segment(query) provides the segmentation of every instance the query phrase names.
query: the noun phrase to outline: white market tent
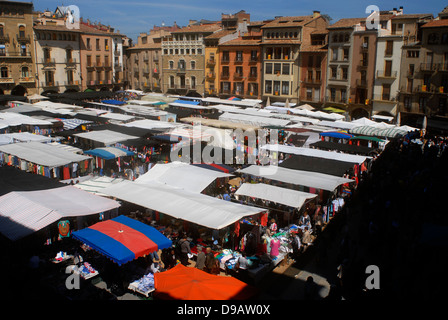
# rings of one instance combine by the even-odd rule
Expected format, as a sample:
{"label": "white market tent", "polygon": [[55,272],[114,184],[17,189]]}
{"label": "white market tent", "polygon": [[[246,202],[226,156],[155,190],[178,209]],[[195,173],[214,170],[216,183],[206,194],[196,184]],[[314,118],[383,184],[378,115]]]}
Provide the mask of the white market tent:
{"label": "white market tent", "polygon": [[313,188],[326,190],[329,191],[334,191],[335,188],[342,184],[353,182],[354,180],[339,177],[315,172],[296,170],[271,165],[265,166],[252,165],[246,168],[237,170],[238,172],[281,182]]}
{"label": "white market tent", "polygon": [[92,159],[89,156],[81,155],[65,150],[62,148],[48,144],[37,142],[24,142],[0,146],[0,152],[12,155],[35,164],[52,168],[67,165],[71,163]]}
{"label": "white market tent", "polygon": [[118,113],[114,113],[108,112],[110,113],[106,113],[99,116],[102,118],[104,118],[112,120],[123,121],[129,121],[135,119],[135,116],[127,115]]}
{"label": "white market tent", "polygon": [[334,151],[330,151],[300,147],[276,144],[271,144],[269,145],[265,145],[260,147],[260,149],[268,150],[272,152],[278,152],[306,156],[315,157],[334,160],[345,162],[355,163],[360,164],[371,157],[341,153]]}
{"label": "white market tent", "polygon": [[313,194],[290,189],[279,187],[261,183],[251,184],[253,183],[244,183],[235,193],[235,195],[240,195],[267,200],[292,207],[300,209],[306,201],[310,199],[315,198],[318,194]]}
{"label": "white market tent", "polygon": [[102,177],[93,177],[90,179],[83,181],[80,182],[74,185],[73,186],[77,188],[88,192],[99,196],[108,196],[102,192],[103,189],[117,183],[119,183],[125,180],[126,179],[119,178],[115,178],[104,176],[100,176]]}
{"label": "white market tent", "polygon": [[319,125],[332,128],[335,128],[348,130],[362,125],[362,124],[355,123],[351,122],[336,120],[338,121],[333,121],[323,120],[319,122]]}
{"label": "white market tent", "polygon": [[186,126],[181,124],[177,123],[147,119],[143,119],[145,120],[138,120],[123,124],[123,126],[132,127],[136,127],[146,129],[160,129],[175,128],[181,126]]}
{"label": "white market tent", "polygon": [[207,97],[202,99],[202,102],[208,103],[212,104],[209,106],[213,107],[213,104],[221,104],[237,106],[246,107],[254,107],[256,108],[260,107],[260,100],[245,99],[240,101],[238,100],[233,100],[223,99],[212,97]]}
{"label": "white market tent", "polygon": [[212,197],[199,193],[190,192],[185,190],[166,185],[155,183],[148,185],[138,183],[127,180],[104,189],[102,192],[110,196],[154,210],[161,212],[175,218],[180,219],[213,229],[221,229],[245,217],[267,211],[262,209],[244,205]]}
{"label": "white market tent", "polygon": [[218,178],[232,177],[233,175],[192,165],[178,161],[165,164],[156,164],[146,173],[135,180],[136,183],[148,185],[152,185],[154,182],[186,190],[192,192],[200,193],[202,191],[209,185]]}
{"label": "white market tent", "polygon": [[11,192],[0,197],[0,232],[13,241],[17,240],[35,232],[62,218],[82,216],[94,214],[114,209],[120,206],[118,202],[113,200],[93,195],[89,193],[71,186],[35,191],[17,191]]}
{"label": "white market tent", "polygon": [[210,110],[214,108],[210,106],[205,106],[189,104],[185,103],[173,102],[168,104],[170,105],[168,106],[183,108],[195,109],[200,110]]}
{"label": "white market tent", "polygon": [[226,112],[219,117],[219,120],[229,121],[233,122],[246,123],[251,125],[260,126],[275,126],[284,127],[292,122],[289,120],[280,119],[268,117],[248,115],[242,114],[238,114]]}
{"label": "white market tent", "polygon": [[7,141],[9,137],[11,141],[10,143],[21,142],[32,142],[30,141],[39,142],[49,142],[55,140],[55,138],[47,137],[48,136],[34,134],[27,132],[16,132],[18,133],[1,134],[0,137],[0,141]]}
{"label": "white market tent", "polygon": [[52,125],[52,122],[44,120],[42,120],[29,116],[17,113],[9,112],[0,112],[0,128],[5,128],[11,126],[17,126],[26,125],[37,126],[44,125],[42,126]]}
{"label": "white market tent", "polygon": [[106,145],[110,145],[119,142],[132,139],[136,139],[139,137],[129,135],[114,131],[108,130],[97,130],[99,131],[94,131],[78,133],[74,134],[74,136],[102,143]]}

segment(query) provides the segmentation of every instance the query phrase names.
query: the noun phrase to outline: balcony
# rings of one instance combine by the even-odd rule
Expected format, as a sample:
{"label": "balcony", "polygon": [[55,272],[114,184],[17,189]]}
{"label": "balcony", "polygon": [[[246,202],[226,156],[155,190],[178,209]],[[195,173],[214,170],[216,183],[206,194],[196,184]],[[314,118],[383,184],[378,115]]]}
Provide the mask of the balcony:
{"label": "balcony", "polygon": [[65,63],[67,68],[75,68],[77,63],[77,61],[71,58],[67,59],[66,58]]}
{"label": "balcony", "polygon": [[120,56],[121,55],[121,51],[119,50],[115,50],[114,52],[114,56]]}
{"label": "balcony", "polygon": [[360,53],[368,52],[368,43],[362,43],[360,47]]}
{"label": "balcony", "polygon": [[214,72],[208,72],[206,75],[206,79],[209,80],[214,80],[216,76]]}
{"label": "balcony", "polygon": [[356,79],[356,86],[359,87],[363,88],[367,87],[367,80],[365,79]]}
{"label": "balcony", "polygon": [[444,63],[446,64],[440,64],[438,70],[439,71],[447,72],[448,70],[448,63]]}
{"label": "balcony", "polygon": [[245,96],[252,97],[257,97],[258,95],[258,91],[254,90],[250,91],[246,91],[246,92]]}
{"label": "balcony", "polygon": [[31,58],[31,54],[30,52],[16,51],[7,51],[9,52],[4,51],[2,52],[0,52],[0,58]]}
{"label": "balcony", "polygon": [[156,62],[160,61],[159,60],[159,59],[158,55],[154,55],[153,57],[153,61]]}
{"label": "balcony", "polygon": [[242,95],[244,94],[244,90],[241,89],[241,90],[236,89],[232,91],[232,94],[235,95]]}
{"label": "balcony", "polygon": [[185,74],[186,72],[186,68],[178,68],[176,71],[177,74]]}
{"label": "balcony", "polygon": [[55,68],[55,63],[56,65],[55,59],[48,58],[46,59],[42,59],[41,63],[43,64],[44,68]]}
{"label": "balcony", "polygon": [[209,59],[206,61],[206,65],[209,66],[214,66],[216,63],[215,59]]}
{"label": "balcony", "polygon": [[25,43],[30,43],[31,41],[30,35],[26,36],[27,35],[22,35],[18,34],[16,36],[17,38],[17,42],[20,43],[27,42]]}
{"label": "balcony", "polygon": [[410,85],[408,86],[401,86],[400,88],[400,92],[404,94],[412,94],[417,92],[417,89],[416,88],[412,88],[414,87]]}
{"label": "balcony", "polygon": [[259,61],[258,56],[251,56],[249,60],[249,63],[257,63]]}
{"label": "balcony", "polygon": [[87,62],[87,67],[86,65],[87,69],[91,69],[95,68],[95,64],[91,62]]}
{"label": "balcony", "polygon": [[153,71],[153,75],[158,75],[160,72],[158,68],[154,68]]}
{"label": "balcony", "polygon": [[88,51],[92,51],[92,46],[89,44],[86,45],[86,50]]}
{"label": "balcony", "polygon": [[243,74],[241,73],[236,73],[238,72],[234,73],[233,79],[234,78],[235,80],[242,79],[243,78]]}
{"label": "balcony", "polygon": [[420,66],[420,71],[432,72],[437,71],[439,64],[431,63],[421,63]]}
{"label": "balcony", "polygon": [[228,57],[224,57],[222,58],[221,59],[221,64],[226,64],[230,62],[230,59]]}
{"label": "balcony", "polygon": [[142,68],[144,69],[142,70],[143,74],[149,74],[150,72],[149,68],[147,66],[146,68]]}
{"label": "balcony", "polygon": [[373,96],[373,100],[377,101],[386,102],[390,102],[395,103],[397,100],[396,96],[392,96],[389,94],[378,94]]}
{"label": "balcony", "polygon": [[222,73],[220,77],[222,79],[229,79],[230,75],[229,73]]}
{"label": "balcony", "polygon": [[[322,81],[321,79],[317,79],[311,78],[313,79],[308,78],[304,80],[303,79],[303,83],[308,84],[315,85],[319,85],[323,82]],[[338,80],[336,79],[331,79],[334,80]]]}
{"label": "balcony", "polygon": [[255,73],[250,72],[248,76],[249,81],[258,79],[258,75],[259,74]]}
{"label": "balcony", "polygon": [[35,80],[34,77],[20,77],[19,79],[19,83],[34,83]]}
{"label": "balcony", "polygon": [[330,102],[343,104],[347,103],[347,98],[345,97],[338,97],[326,96],[325,98],[327,102]]}
{"label": "balcony", "polygon": [[149,59],[148,55],[144,55],[143,57],[143,61],[146,62],[150,61],[149,60]]}
{"label": "balcony", "polygon": [[69,81],[65,81],[64,84],[66,86],[78,86],[79,84],[79,80],[71,80]]}
{"label": "balcony", "polygon": [[4,34],[0,35],[0,42],[4,43],[8,43],[10,42],[10,38],[8,34]]}
{"label": "balcony", "polygon": [[0,80],[0,84],[14,83],[14,79],[11,77],[1,77]]}
{"label": "balcony", "polygon": [[397,71],[379,70],[378,70],[376,74],[376,77],[379,78],[396,78],[397,76]]}
{"label": "balcony", "polygon": [[231,90],[229,89],[221,89],[220,94],[231,94]]}
{"label": "balcony", "polygon": [[41,87],[46,88],[54,88],[59,86],[59,82],[58,81],[54,82],[55,81],[51,82],[43,81],[45,82],[41,82]]}
{"label": "balcony", "polygon": [[241,57],[242,58],[237,58],[234,60],[234,64],[242,64],[243,62],[243,58]]}

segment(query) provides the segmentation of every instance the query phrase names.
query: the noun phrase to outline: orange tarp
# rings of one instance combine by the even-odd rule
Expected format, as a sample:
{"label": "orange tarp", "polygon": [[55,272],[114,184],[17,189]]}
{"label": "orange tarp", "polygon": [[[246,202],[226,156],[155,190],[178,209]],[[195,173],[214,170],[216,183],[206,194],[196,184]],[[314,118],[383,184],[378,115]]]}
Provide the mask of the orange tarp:
{"label": "orange tarp", "polygon": [[173,268],[164,272],[156,273],[154,276],[155,286],[154,297],[160,299],[193,300],[244,300],[253,297],[257,292],[255,288],[233,277],[220,276],[209,274],[196,268],[188,267],[178,264]]}

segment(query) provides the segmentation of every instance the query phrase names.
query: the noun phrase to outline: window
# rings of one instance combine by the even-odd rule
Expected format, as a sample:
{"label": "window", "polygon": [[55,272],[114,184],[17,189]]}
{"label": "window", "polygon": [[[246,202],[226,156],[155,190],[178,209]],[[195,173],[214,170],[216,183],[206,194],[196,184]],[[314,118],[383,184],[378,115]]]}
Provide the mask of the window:
{"label": "window", "polygon": [[341,102],[346,102],[347,98],[347,94],[345,93],[347,93],[346,89],[342,89],[340,90],[341,98]]}
{"label": "window", "polygon": [[347,80],[348,78],[348,68],[344,68],[346,67],[342,68],[342,79]]}
{"label": "window", "polygon": [[266,80],[265,83],[265,93],[267,93],[271,94],[272,92],[272,81],[270,80]]}
{"label": "window", "polygon": [[392,74],[392,62],[391,60],[387,60],[386,62],[385,60],[385,69],[384,74],[386,77],[390,77]]}
{"label": "window", "polygon": [[180,54],[183,55],[184,55],[184,50],[182,47],[180,50]]}
{"label": "window", "polygon": [[241,51],[236,51],[236,61],[238,62],[242,62],[243,60],[243,52]]}
{"label": "window", "polygon": [[265,72],[267,74],[272,74],[273,69],[271,68],[273,67],[272,64],[273,63],[266,63],[266,67]]}
{"label": "window", "polygon": [[243,73],[243,69],[242,66],[237,66],[235,70],[235,72],[237,75],[238,76],[242,77]]}
{"label": "window", "polygon": [[414,64],[410,64],[409,66],[409,70],[408,72],[410,76],[413,76],[415,71],[415,66]]}
{"label": "window", "polygon": [[21,68],[21,77],[24,78],[28,78],[29,76],[29,68],[25,66]]}
{"label": "window", "polygon": [[439,34],[437,33],[432,33],[428,35],[428,41],[427,39],[428,44],[438,44],[439,40]]}
{"label": "window", "polygon": [[170,76],[170,80],[169,84],[170,88],[174,88],[175,85],[175,81],[174,76]]}
{"label": "window", "polygon": [[1,67],[0,71],[1,77],[2,78],[8,78],[8,68],[6,67]]}
{"label": "window", "polygon": [[280,81],[274,81],[273,88],[274,93],[275,95],[279,95],[280,91]]}
{"label": "window", "polygon": [[178,68],[182,70],[183,70],[187,67],[186,66],[185,60],[179,60],[178,64]]}
{"label": "window", "polygon": [[448,33],[443,33],[441,39],[441,43],[444,44],[448,44]]}
{"label": "window", "polygon": [[191,88],[194,89],[196,88],[196,78],[197,77],[193,76],[191,78]]}
{"label": "window", "polygon": [[175,54],[174,53],[174,49],[169,49],[170,52],[168,53],[171,55]]}
{"label": "window", "polygon": [[90,55],[87,55],[86,59],[87,57],[87,66],[92,66],[92,60]]}
{"label": "window", "polygon": [[228,78],[229,74],[229,67],[227,66],[223,66],[222,71],[222,76],[227,76]]}
{"label": "window", "polygon": [[100,39],[96,39],[96,50],[99,51],[100,49]]}
{"label": "window", "polygon": [[19,26],[19,37],[21,38],[25,38],[25,26]]}
{"label": "window", "polygon": [[335,88],[331,88],[330,91],[330,101],[334,101],[332,102],[336,101],[336,90]]}
{"label": "window", "polygon": [[332,51],[332,59],[333,61],[337,61],[338,59],[338,48],[333,48]]}
{"label": "window", "polygon": [[[194,48],[191,49],[191,53],[192,55],[196,54],[196,49]],[[198,51],[198,53],[199,53],[199,52]]]}
{"label": "window", "polygon": [[228,63],[229,59],[229,51],[223,51],[222,54],[222,61],[227,61]]}
{"label": "window", "polygon": [[349,34],[345,34],[344,37],[344,42],[349,42]]}
{"label": "window", "polygon": [[179,49],[175,49],[174,52],[177,56],[179,53]]}
{"label": "window", "polygon": [[185,48],[185,52],[188,56],[190,54],[190,50],[188,47],[186,50]]}
{"label": "window", "polygon": [[195,61],[191,61],[190,64],[191,70],[195,70],[195,65],[196,67]]}
{"label": "window", "polygon": [[72,61],[72,50],[70,49],[66,49],[66,58],[67,62],[71,63]]}
{"label": "window", "polygon": [[0,56],[6,56],[6,47],[4,43],[0,43]]}
{"label": "window", "polygon": [[274,74],[280,74],[281,72],[281,68],[282,64],[280,63],[274,63]]}
{"label": "window", "polygon": [[252,50],[251,53],[251,61],[256,61],[257,59],[257,57],[258,55],[256,50]]}
{"label": "window", "polygon": [[70,85],[71,84],[74,82],[73,71],[74,70],[67,70],[67,81]]}
{"label": "window", "polygon": [[164,51],[164,55],[167,55],[168,53],[168,49],[164,49],[163,53]]}
{"label": "window", "polygon": [[[86,38],[86,48],[87,50],[91,50],[91,45],[90,38]],[[47,40],[49,40],[48,37]]]}
{"label": "window", "polygon": [[169,69],[174,69],[174,62],[173,61],[169,61]]}
{"label": "window", "polygon": [[0,37],[3,37],[4,35],[4,25],[0,25]]}
{"label": "window", "polygon": [[389,40],[387,42],[386,40],[386,44],[385,55],[388,56],[392,56],[393,52],[393,41]]}
{"label": "window", "polygon": [[202,54],[202,49],[200,48],[197,49],[197,54],[200,55]]}
{"label": "window", "polygon": [[283,63],[282,66],[282,74],[285,75],[289,75],[290,73],[290,63]]}
{"label": "window", "polygon": [[390,100],[390,91],[391,85],[389,84],[383,84],[382,87],[382,100]]}
{"label": "window", "polygon": [[349,59],[349,50],[348,48],[344,48],[343,51],[343,59],[344,61],[348,61]]}
{"label": "window", "polygon": [[289,95],[289,81],[282,81],[282,95]]}
{"label": "window", "polygon": [[251,67],[250,70],[250,76],[253,77],[257,77],[257,67]]}
{"label": "window", "polygon": [[404,106],[406,111],[410,111],[411,110],[412,100],[410,96],[405,96],[404,99]]}
{"label": "window", "polygon": [[331,67],[331,79],[337,79],[337,67]]}
{"label": "window", "polygon": [[311,101],[312,99],[312,88],[306,88],[306,96],[307,100]]}
{"label": "window", "polygon": [[307,79],[310,83],[311,82],[313,81],[313,71],[311,70],[309,70],[307,74]]}
{"label": "window", "polygon": [[427,97],[420,97],[419,100],[419,112],[424,113],[426,113],[427,99]]}
{"label": "window", "polygon": [[321,71],[317,70],[316,73],[316,81],[320,81],[321,79]]}
{"label": "window", "polygon": [[104,46],[106,51],[108,51],[109,50],[108,39],[104,39]]}
{"label": "window", "polygon": [[314,61],[313,56],[309,56],[308,59],[308,67],[311,68],[313,67],[313,63]]}
{"label": "window", "polygon": [[408,50],[407,53],[407,57],[410,58],[418,58],[419,56],[419,51],[413,50]]}

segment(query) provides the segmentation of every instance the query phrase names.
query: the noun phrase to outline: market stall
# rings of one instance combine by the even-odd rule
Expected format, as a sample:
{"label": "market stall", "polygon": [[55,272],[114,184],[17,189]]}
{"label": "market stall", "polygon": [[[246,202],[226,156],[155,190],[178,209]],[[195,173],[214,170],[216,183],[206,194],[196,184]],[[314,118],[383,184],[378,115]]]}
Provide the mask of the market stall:
{"label": "market stall", "polygon": [[97,223],[87,228],[73,232],[73,238],[77,239],[110,259],[119,265],[121,265],[160,249],[169,248],[172,244],[170,240],[154,228],[136,220],[135,220],[122,215],[115,218]]}
{"label": "market stall", "polygon": [[257,294],[257,290],[251,286],[233,277],[226,277],[209,274],[196,268],[191,268],[178,264],[173,268],[164,272],[154,274],[155,288],[154,297],[158,299],[177,300],[244,300],[252,298]]}

